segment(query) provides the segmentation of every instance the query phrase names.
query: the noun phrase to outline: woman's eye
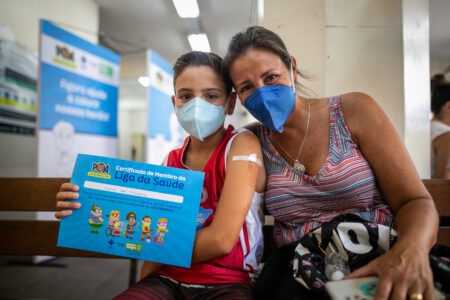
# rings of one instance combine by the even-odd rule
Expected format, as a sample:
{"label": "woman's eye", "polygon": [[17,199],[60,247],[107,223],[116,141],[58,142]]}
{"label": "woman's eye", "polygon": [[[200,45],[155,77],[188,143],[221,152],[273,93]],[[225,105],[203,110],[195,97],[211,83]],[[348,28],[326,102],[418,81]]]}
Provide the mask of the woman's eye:
{"label": "woman's eye", "polygon": [[250,88],[250,86],[248,85],[244,86],[239,90],[239,93],[243,93],[247,92]]}
{"label": "woman's eye", "polygon": [[279,76],[277,75],[268,75],[265,79],[266,83],[271,83],[275,81]]}

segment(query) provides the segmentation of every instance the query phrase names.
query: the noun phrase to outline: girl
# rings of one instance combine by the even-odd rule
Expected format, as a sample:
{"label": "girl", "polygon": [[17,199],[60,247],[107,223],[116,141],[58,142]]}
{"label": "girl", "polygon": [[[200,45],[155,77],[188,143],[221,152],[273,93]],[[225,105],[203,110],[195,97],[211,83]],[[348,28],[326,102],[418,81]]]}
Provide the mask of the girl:
{"label": "girl", "polygon": [[[169,153],[164,163],[168,166],[205,172],[205,176],[201,202],[195,239],[191,267],[187,268],[144,262],[141,274],[142,280],[121,294],[115,299],[129,299],[134,297],[149,299],[160,299],[199,298],[252,299],[252,279],[258,274],[258,266],[263,250],[262,229],[263,215],[261,194],[264,190],[265,172],[261,162],[262,156],[258,140],[252,133],[246,130],[235,130],[231,125],[224,129],[225,114],[232,114],[235,106],[236,96],[231,90],[231,82],[221,69],[221,58],[213,53],[191,52],[179,57],[174,66],[174,84],[175,94],[171,99],[180,124],[189,134],[182,145]],[[68,215],[75,206],[64,199],[77,199],[75,191],[79,188],[65,182],[57,196],[57,207],[62,210],[56,213],[56,218]]]}

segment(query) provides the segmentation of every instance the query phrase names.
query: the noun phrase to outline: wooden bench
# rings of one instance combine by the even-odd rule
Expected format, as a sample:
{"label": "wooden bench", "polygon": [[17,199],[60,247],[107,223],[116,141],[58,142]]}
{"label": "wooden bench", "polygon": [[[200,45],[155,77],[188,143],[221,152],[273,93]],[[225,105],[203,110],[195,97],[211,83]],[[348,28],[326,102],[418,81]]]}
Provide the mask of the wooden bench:
{"label": "wooden bench", "polygon": [[438,233],[437,243],[445,245],[450,247],[450,180],[442,179],[428,179],[423,181],[431,195],[435,203],[438,212],[440,217],[440,225]]}
{"label": "wooden bench", "polygon": [[[57,242],[59,227],[59,221],[55,219],[54,220],[18,219],[0,219],[0,238],[1,244],[0,251],[0,255],[39,256],[72,257],[113,258],[125,259],[124,258],[110,255],[87,251],[58,247]],[[70,178],[0,178],[0,211],[3,215],[7,212],[21,212],[25,214],[32,212],[50,212],[53,214],[56,210],[56,194],[59,190],[61,184],[65,182],[69,182]],[[136,282],[137,261],[134,259],[130,259],[129,282],[130,286]]]}
{"label": "wooden bench", "polygon": [[[43,220],[1,219],[0,224],[0,240],[2,244],[0,248],[0,255],[18,255],[29,256],[40,255],[60,257],[68,256],[70,257],[123,258],[94,252],[56,247],[59,227],[59,220]],[[55,212],[56,194],[63,182],[68,182],[69,178],[0,178],[0,212],[4,214],[8,212]],[[443,221],[450,220],[450,180],[430,179],[423,181],[434,199],[439,214]],[[272,236],[272,225],[270,221],[271,217],[265,216],[269,221],[264,227],[265,244],[264,261],[276,248]],[[450,246],[450,226],[441,224],[439,228],[438,243]],[[129,286],[136,282],[137,263],[136,259],[130,259]]]}
{"label": "wooden bench", "polygon": [[[424,179],[423,181],[434,201],[441,220],[438,233],[437,243],[450,247],[450,180],[442,179]],[[269,216],[266,216],[266,223],[264,226],[264,241],[265,247],[263,261],[264,262],[276,248],[276,246],[273,240],[273,217]]]}

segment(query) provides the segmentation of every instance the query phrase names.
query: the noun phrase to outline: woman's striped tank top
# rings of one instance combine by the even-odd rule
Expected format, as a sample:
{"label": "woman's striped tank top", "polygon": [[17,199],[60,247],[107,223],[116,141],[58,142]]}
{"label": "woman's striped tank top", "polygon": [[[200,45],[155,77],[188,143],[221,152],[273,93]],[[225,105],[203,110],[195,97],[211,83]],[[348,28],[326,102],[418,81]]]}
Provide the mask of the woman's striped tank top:
{"label": "woman's striped tank top", "polygon": [[337,216],[343,213],[353,213],[370,222],[392,226],[394,221],[394,216],[387,204],[382,198],[372,170],[359,148],[353,141],[344,119],[339,95],[331,98],[329,102],[330,120],[330,144],[326,160],[319,172],[313,176],[306,175],[292,168],[277,151],[270,141],[268,129],[260,125],[256,131],[262,147],[267,175],[265,202],[267,209],[275,218],[274,233],[274,239],[279,247],[299,240],[304,234]]}

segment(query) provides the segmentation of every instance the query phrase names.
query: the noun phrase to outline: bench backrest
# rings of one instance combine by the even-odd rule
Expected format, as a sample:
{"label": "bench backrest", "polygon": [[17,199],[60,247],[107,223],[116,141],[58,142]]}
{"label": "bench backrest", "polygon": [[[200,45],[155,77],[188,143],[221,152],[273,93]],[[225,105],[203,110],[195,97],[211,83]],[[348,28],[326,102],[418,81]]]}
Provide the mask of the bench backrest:
{"label": "bench backrest", "polygon": [[[116,256],[87,251],[73,249],[69,248],[57,247],[57,240],[59,228],[59,221],[53,218],[53,214],[56,210],[56,195],[62,183],[69,182],[70,178],[0,178],[0,222],[0,240],[3,244],[0,248],[0,255],[15,255],[32,256],[39,255],[60,257],[58,256],[108,258],[124,258]],[[129,285],[134,284],[136,280],[137,261],[133,258],[130,262]],[[32,213],[50,212],[52,217],[48,220],[37,219]],[[28,218],[18,217],[11,218],[7,212],[13,212],[18,216],[16,212],[20,212]]]}
{"label": "bench backrest", "polygon": [[441,222],[438,233],[438,238],[437,242],[450,247],[450,180],[442,179],[424,179],[423,181],[434,201],[438,212],[441,219]]}
{"label": "bench backrest", "polygon": [[[422,181],[431,195],[434,201],[441,220],[438,233],[437,243],[445,245],[450,247],[450,180],[442,179],[423,179]],[[265,238],[264,242],[265,246],[263,261],[265,261],[276,248],[272,237],[273,235],[273,217],[266,216],[266,223],[264,227],[264,234]]]}
{"label": "bench backrest", "polygon": [[[29,256],[36,255],[65,256],[110,258],[114,256],[99,253],[60,247],[56,247],[59,227],[59,220],[23,220],[11,219],[5,220],[3,217],[0,221],[0,239],[2,243],[0,250],[0,255],[25,255]],[[44,211],[53,213],[56,209],[56,194],[63,182],[68,182],[69,178],[0,178],[0,213],[9,212],[40,212]],[[441,218],[450,220],[450,180],[440,179],[425,179],[424,183],[433,198]],[[266,258],[275,248],[272,236],[272,226],[269,221],[264,227],[265,249],[264,257]],[[438,243],[450,246],[450,226],[440,225],[438,236]],[[136,261],[132,260],[130,275],[130,284],[134,283],[136,271]]]}

